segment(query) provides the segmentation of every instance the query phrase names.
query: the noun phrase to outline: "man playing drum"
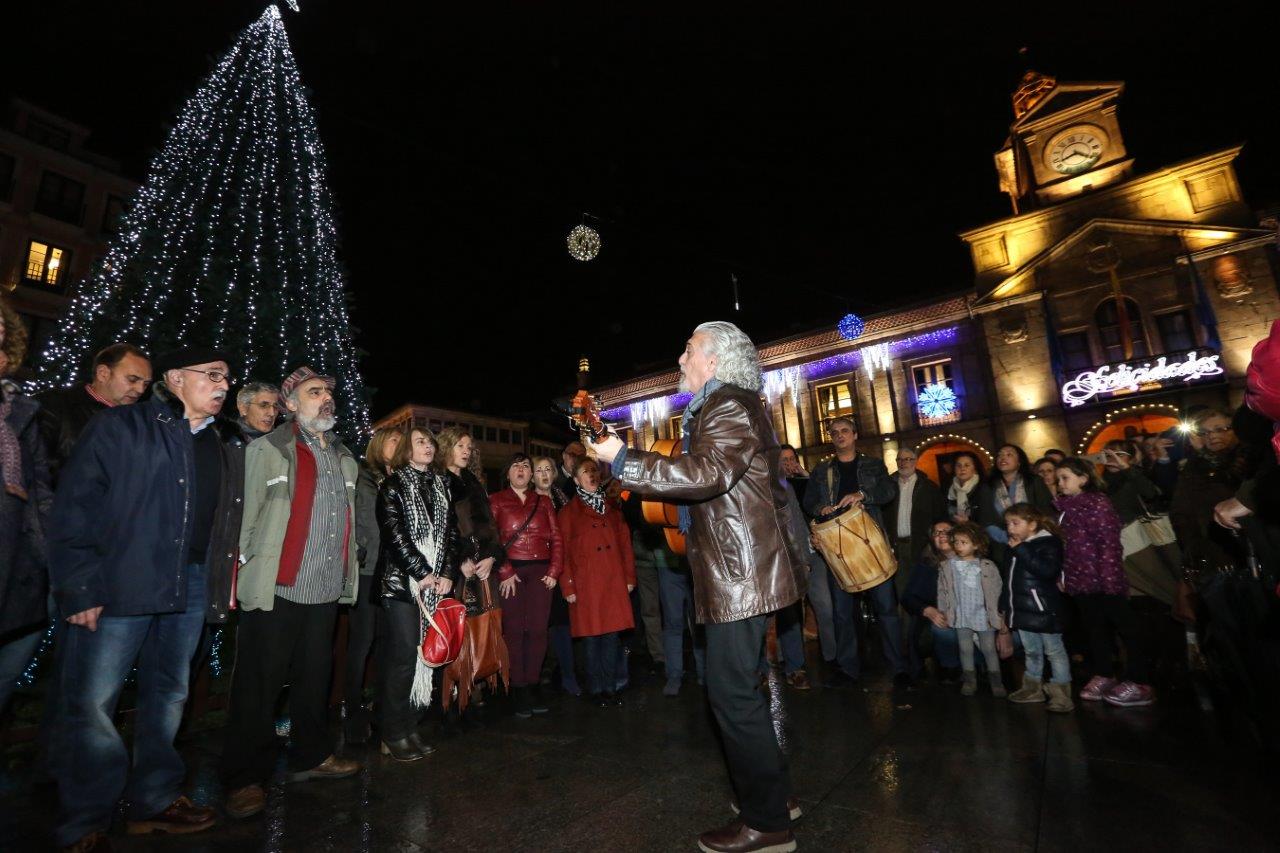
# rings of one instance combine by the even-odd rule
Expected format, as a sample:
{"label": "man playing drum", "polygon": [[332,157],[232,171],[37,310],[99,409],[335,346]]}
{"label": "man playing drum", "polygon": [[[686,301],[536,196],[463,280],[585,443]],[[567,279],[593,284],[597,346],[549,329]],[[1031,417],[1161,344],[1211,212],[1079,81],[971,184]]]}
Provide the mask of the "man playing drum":
{"label": "man playing drum", "polygon": [[760,399],[761,376],[755,347],[747,336],[730,322],[709,322],[697,327],[679,360],[682,390],[695,394],[682,416],[683,452],[679,459],[626,447],[613,435],[594,445],[598,456],[611,464],[623,487],[647,496],[682,501],[680,527],[686,532],[698,621],[706,623],[706,678],[709,701],[720,728],[741,819],[700,835],[699,848],[705,851],[791,851],[797,847],[790,825],[801,813],[791,791],[786,762],[775,737],[767,693],[761,690],[757,673],[768,615],[797,602],[806,590],[807,566],[805,551],[790,528],[790,490],[781,479],[780,448],[770,419]]}
{"label": "man playing drum", "polygon": [[[858,453],[856,448],[857,430],[851,418],[839,417],[830,421],[827,428],[835,455],[820,462],[812,471],[804,503],[807,512],[820,518],[847,507],[859,507],[883,529],[882,508],[894,500],[898,490],[881,459]],[[829,572],[837,648],[835,668],[823,685],[830,688],[848,688],[856,686],[860,676],[854,594],[843,591]],[[885,658],[894,676],[894,687],[904,689],[911,685],[902,648],[897,596],[893,580],[889,579],[861,593],[869,596],[877,614]]]}

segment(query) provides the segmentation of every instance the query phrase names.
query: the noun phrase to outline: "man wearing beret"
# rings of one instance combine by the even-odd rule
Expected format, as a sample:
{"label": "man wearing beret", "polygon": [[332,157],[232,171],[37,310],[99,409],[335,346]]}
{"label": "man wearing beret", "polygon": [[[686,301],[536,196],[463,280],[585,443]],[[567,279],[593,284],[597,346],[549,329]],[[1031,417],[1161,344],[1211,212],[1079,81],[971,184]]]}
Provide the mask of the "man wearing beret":
{"label": "man wearing beret", "polygon": [[[56,843],[73,850],[109,850],[105,834],[122,794],[129,800],[129,832],[189,833],[206,829],[215,822],[214,810],[196,806],[180,791],[186,768],[174,744],[186,700],[191,662],[206,623],[227,619],[243,504],[244,437],[233,421],[218,419],[231,383],[227,356],[212,347],[186,347],[157,356],[153,397],[141,403],[102,410],[89,421],[62,473],[48,533],[51,586],[61,618],[70,624],[59,632],[54,703],[49,721],[50,769],[59,786]],[[112,720],[125,681],[137,666],[137,703],[132,759]]]}
{"label": "man wearing beret", "polygon": [[277,748],[273,711],[280,691],[289,685],[290,726],[289,781],[348,777],[358,772],[359,764],[333,754],[334,740],[328,731],[328,697],[332,664],[333,634],[339,603],[354,604],[358,582],[358,565],[353,527],[358,462],[335,434],[334,380],[301,366],[280,385],[289,420],[250,444],[246,454],[245,509],[240,538],[241,564],[236,589],[240,615],[222,772],[227,795],[226,812],[233,817],[246,819],[265,808],[265,785],[275,768]]}

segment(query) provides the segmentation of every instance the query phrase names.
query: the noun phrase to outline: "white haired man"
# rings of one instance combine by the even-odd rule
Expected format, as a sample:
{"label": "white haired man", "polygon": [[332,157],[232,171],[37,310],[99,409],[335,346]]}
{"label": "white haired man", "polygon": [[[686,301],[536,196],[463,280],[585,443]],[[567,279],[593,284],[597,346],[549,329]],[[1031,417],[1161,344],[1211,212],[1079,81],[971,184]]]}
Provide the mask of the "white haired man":
{"label": "white haired man", "polygon": [[790,823],[800,815],[791,793],[787,765],[776,739],[767,696],[760,689],[757,667],[769,615],[796,603],[804,593],[808,574],[804,547],[794,539],[790,517],[792,498],[780,467],[780,446],[760,397],[761,378],[755,346],[739,328],[725,321],[698,325],[679,360],[681,389],[695,394],[683,415],[684,454],[675,459],[626,447],[613,435],[594,446],[598,456],[609,463],[624,488],[659,498],[687,501],[680,509],[680,526],[687,534],[698,621],[706,624],[706,677],[709,701],[721,731],[730,774],[739,799],[737,820],[701,835],[698,844],[703,851],[788,851],[796,849]]}

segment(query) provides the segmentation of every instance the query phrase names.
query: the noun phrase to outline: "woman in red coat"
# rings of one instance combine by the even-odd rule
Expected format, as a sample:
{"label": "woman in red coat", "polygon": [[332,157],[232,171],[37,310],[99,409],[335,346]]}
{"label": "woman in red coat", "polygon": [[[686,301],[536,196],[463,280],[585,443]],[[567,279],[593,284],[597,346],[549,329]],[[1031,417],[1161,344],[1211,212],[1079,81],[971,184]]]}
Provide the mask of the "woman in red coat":
{"label": "woman in red coat", "polygon": [[503,633],[510,657],[512,694],[517,717],[527,718],[534,713],[545,713],[548,709],[539,692],[541,666],[547,648],[547,628],[553,590],[561,573],[562,561],[562,541],[551,499],[541,496],[531,487],[532,463],[527,454],[515,453],[507,469],[508,488],[489,496],[490,505],[506,559],[499,572],[501,595],[503,599]]}
{"label": "woman in red coat", "polygon": [[620,658],[620,632],[635,627],[629,595],[637,582],[629,529],[618,508],[608,501],[600,485],[600,476],[596,461],[588,458],[579,462],[574,478],[577,494],[559,513],[559,526],[565,549],[563,571],[560,578],[561,589],[569,606],[572,635],[584,638],[590,692],[601,707],[622,703],[614,691],[623,674],[617,671]]}

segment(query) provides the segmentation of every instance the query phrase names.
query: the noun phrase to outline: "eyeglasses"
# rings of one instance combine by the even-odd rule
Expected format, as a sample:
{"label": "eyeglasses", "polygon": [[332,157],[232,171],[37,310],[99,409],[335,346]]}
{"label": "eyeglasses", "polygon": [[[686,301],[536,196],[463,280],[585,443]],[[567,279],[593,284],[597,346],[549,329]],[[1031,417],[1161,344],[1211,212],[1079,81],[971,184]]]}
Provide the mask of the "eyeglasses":
{"label": "eyeglasses", "polygon": [[1208,429],[1203,428],[1199,430],[1199,435],[1218,435],[1233,431],[1233,427],[1228,426],[1223,427]]}
{"label": "eyeglasses", "polygon": [[226,381],[228,385],[234,384],[234,380],[229,373],[216,370],[203,370],[192,368],[184,368],[179,370],[201,373],[207,376],[212,383],[218,383]]}

